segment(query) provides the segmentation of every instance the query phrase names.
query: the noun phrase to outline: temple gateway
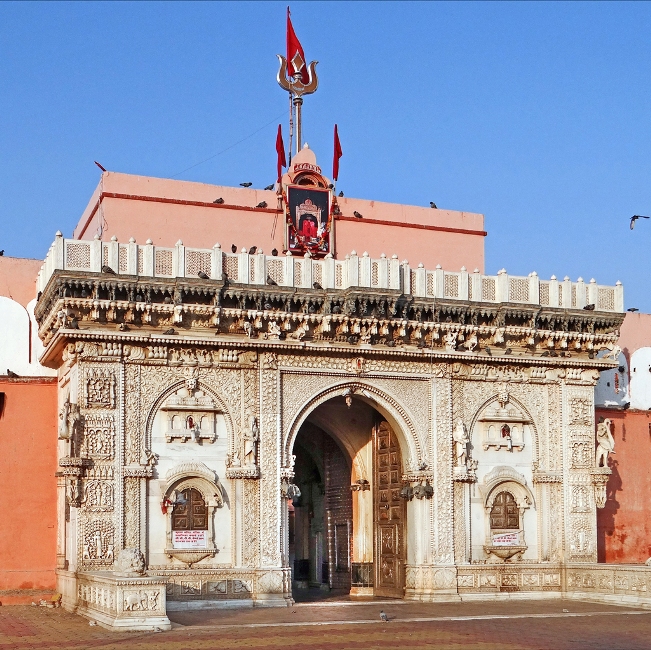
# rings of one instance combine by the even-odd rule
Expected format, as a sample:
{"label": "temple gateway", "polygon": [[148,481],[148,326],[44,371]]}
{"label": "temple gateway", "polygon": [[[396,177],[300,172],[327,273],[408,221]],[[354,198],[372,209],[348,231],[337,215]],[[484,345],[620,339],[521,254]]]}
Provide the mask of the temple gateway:
{"label": "temple gateway", "polygon": [[[58,584],[66,606],[107,625],[143,630],[168,626],[167,608],[244,605],[287,606],[305,589],[338,590],[353,597],[378,596],[430,601],[518,592],[540,597],[576,593],[598,583],[596,510],[605,504],[612,435],[594,419],[594,387],[602,370],[616,367],[618,330],[623,318],[623,287],[509,275],[412,267],[395,256],[271,253],[157,245],[116,239],[66,239],[57,235],[38,278],[39,298],[35,312],[45,350],[40,362],[59,371]],[[326,209],[345,218],[345,201],[337,198],[306,148],[283,179],[281,193],[294,187],[324,191]]]}

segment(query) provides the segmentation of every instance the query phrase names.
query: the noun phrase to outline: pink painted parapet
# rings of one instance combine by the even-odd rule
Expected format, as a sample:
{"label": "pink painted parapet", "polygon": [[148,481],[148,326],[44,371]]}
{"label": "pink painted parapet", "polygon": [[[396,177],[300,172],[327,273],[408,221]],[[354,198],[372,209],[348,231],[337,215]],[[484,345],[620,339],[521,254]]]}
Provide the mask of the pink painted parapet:
{"label": "pink painted parapet", "polygon": [[[234,243],[239,250],[256,245],[269,254],[273,248],[284,250],[284,219],[278,208],[278,198],[274,191],[218,186],[185,181],[137,176],[106,171],[72,235],[76,239],[91,239],[99,233],[105,242],[115,235],[119,241],[126,242],[132,237],[141,245],[149,239],[157,246],[173,246],[180,238],[187,247],[211,248],[218,241],[227,252]],[[463,265],[470,271],[484,271],[484,217],[479,214],[386,203],[345,197],[338,199],[342,215],[335,221],[336,237],[335,257],[340,259],[353,250],[361,255],[365,250],[372,257],[397,254],[400,260],[407,259],[415,267],[421,262],[429,269],[439,264],[447,270],[459,270]],[[354,216],[355,211],[363,215],[361,220]],[[266,201],[267,207],[255,207]],[[221,198],[224,203],[213,203]]]}

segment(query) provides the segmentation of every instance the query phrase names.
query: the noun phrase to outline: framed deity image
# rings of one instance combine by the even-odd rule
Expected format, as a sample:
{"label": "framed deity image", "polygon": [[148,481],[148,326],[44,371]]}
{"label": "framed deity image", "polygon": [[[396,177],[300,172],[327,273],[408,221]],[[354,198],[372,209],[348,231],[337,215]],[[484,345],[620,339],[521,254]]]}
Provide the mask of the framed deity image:
{"label": "framed deity image", "polygon": [[286,242],[287,250],[293,253],[303,254],[308,251],[315,256],[326,256],[331,250],[330,191],[326,189],[309,188],[289,185],[287,189],[287,205]]}

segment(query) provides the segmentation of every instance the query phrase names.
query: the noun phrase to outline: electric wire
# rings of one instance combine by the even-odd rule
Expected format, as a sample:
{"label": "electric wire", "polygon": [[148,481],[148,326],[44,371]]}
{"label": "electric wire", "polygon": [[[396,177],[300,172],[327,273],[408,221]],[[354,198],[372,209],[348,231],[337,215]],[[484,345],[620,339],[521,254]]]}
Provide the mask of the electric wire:
{"label": "electric wire", "polygon": [[196,167],[209,161],[231,149],[249,139],[258,133],[276,122],[286,114],[284,110],[280,115],[274,118],[269,122],[240,140],[230,145],[224,149],[213,155],[181,171],[169,177],[171,178],[175,178]]}

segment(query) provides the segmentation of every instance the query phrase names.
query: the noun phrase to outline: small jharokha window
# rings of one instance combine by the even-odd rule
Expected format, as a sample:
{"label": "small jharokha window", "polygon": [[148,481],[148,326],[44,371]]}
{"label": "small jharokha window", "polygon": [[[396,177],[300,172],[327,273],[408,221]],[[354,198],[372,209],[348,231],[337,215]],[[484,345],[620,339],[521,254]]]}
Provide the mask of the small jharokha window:
{"label": "small jharokha window", "polygon": [[501,428],[501,434],[502,438],[506,438],[510,437],[511,433],[510,428],[508,424],[504,424]]}
{"label": "small jharokha window", "polygon": [[519,529],[519,510],[516,502],[513,496],[508,492],[504,491],[499,493],[496,497],[490,513],[490,525],[491,529]]}
{"label": "small jharokha window", "polygon": [[172,530],[208,530],[208,523],[207,508],[204,500],[200,492],[192,487],[181,491],[181,493],[185,499],[185,504],[179,504],[175,506],[172,515]]}

